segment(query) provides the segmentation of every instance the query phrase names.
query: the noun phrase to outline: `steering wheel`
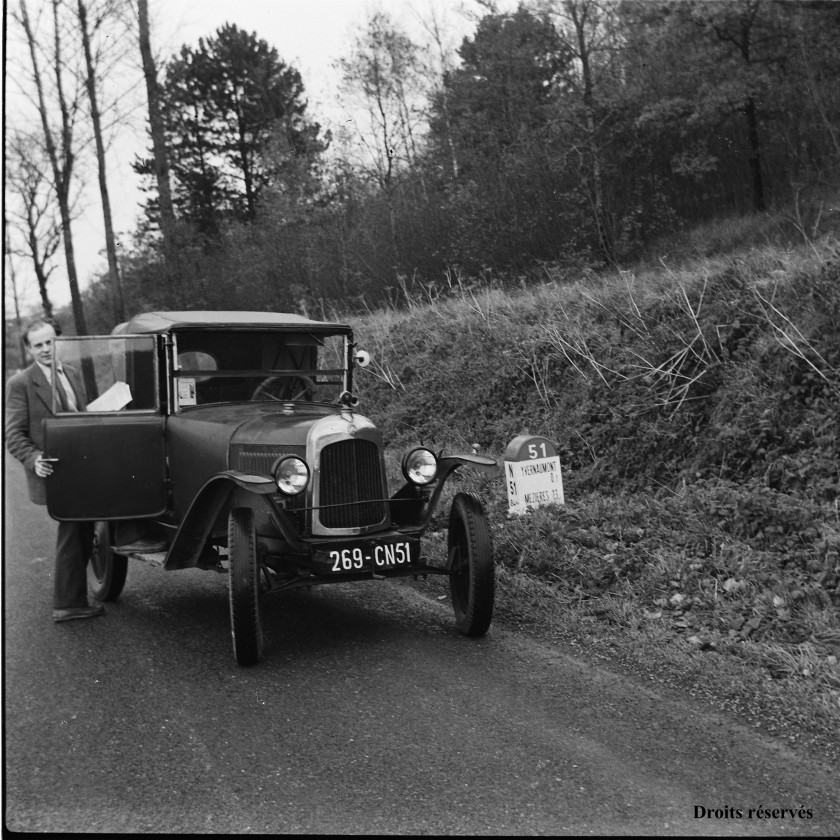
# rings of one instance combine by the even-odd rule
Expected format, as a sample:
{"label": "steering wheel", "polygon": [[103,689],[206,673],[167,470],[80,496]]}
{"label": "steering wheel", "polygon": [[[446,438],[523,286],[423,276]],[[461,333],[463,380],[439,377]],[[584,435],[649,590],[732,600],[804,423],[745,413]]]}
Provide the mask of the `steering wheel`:
{"label": "steering wheel", "polygon": [[[268,399],[278,401],[295,401],[301,399],[311,400],[316,384],[308,377],[301,374],[283,374],[267,377],[257,386],[249,399],[254,400]],[[282,383],[282,388],[277,388],[278,383]],[[303,386],[296,389],[296,383]]]}

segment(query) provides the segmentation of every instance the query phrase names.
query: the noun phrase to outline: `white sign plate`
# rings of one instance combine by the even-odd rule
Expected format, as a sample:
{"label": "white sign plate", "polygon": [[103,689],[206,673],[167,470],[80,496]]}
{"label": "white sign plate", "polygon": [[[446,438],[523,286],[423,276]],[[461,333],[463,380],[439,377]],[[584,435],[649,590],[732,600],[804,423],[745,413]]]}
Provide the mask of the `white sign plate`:
{"label": "white sign plate", "polygon": [[505,453],[504,465],[509,504],[509,512],[513,514],[524,514],[529,509],[537,508],[551,504],[564,504],[564,496],[560,460],[553,445],[544,438],[520,436],[512,441]]}

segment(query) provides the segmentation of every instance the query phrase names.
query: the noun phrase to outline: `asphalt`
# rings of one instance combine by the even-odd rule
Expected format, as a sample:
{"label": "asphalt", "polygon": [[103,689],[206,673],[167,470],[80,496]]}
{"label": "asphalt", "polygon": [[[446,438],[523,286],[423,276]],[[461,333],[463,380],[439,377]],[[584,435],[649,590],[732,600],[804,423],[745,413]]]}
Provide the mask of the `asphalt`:
{"label": "asphalt", "polygon": [[26,500],[20,467],[6,463],[4,549],[4,825],[25,832],[464,834],[838,835],[840,828],[840,789],[836,771],[740,726],[733,720],[577,657],[572,650],[538,641],[498,622],[483,640],[465,639],[456,632],[449,602],[391,581],[337,585],[273,596],[264,602],[265,660],[255,668],[238,668],[231,653],[226,576],[198,570],[171,572],[131,563],[124,595],[100,618],[56,624],[51,621],[51,578],[55,523]]}

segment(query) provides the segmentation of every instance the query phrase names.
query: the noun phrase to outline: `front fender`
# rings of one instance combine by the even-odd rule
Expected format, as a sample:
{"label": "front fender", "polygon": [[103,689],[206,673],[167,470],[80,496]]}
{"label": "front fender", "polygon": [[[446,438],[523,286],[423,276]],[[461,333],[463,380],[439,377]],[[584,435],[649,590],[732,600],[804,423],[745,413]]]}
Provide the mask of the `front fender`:
{"label": "front fender", "polygon": [[498,464],[493,458],[471,454],[445,456],[438,458],[438,471],[434,488],[430,494],[421,492],[412,482],[406,482],[391,499],[391,514],[393,522],[400,528],[419,529],[421,535],[425,530],[436,508],[447,479],[454,471],[463,466],[468,466],[491,472],[497,470]]}
{"label": "front fender", "polygon": [[455,469],[463,465],[468,465],[486,471],[494,471],[498,466],[497,462],[493,459],[488,457],[475,454],[461,455],[443,456],[438,459],[439,466],[443,465],[447,471],[447,475]]}
{"label": "front fender", "polygon": [[273,493],[276,489],[276,484],[270,477],[246,473],[236,470],[227,470],[212,476],[201,488],[193,500],[169,548],[164,564],[166,571],[196,567],[203,548],[217,519],[228,503],[231,496],[237,489],[250,493],[262,496]]}

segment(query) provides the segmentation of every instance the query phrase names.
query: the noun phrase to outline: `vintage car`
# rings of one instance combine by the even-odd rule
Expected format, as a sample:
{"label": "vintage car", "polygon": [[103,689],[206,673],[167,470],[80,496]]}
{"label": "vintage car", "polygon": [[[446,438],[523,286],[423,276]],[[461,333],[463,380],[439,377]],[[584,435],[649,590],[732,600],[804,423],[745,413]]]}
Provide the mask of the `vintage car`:
{"label": "vintage car", "polygon": [[45,454],[55,466],[47,485],[48,509],[53,519],[95,522],[88,577],[95,599],[115,600],[124,588],[129,558],[173,570],[196,568],[227,572],[234,655],[241,666],[259,662],[263,652],[261,597],[296,587],[414,575],[447,574],[458,629],[467,636],[483,636],[492,621],[495,579],[489,528],[480,500],[471,493],[456,494],[448,518],[448,557],[435,565],[423,557],[421,542],[450,473],[463,466],[495,471],[495,461],[476,454],[442,455],[418,445],[402,457],[403,487],[388,495],[382,434],[359,410],[353,387],[354,368],[368,365],[370,356],[356,348],[351,327],[289,314],[197,311],[144,313],[119,326],[109,336],[59,337],[55,357],[78,371],[87,391],[86,411],[61,411],[60,393],[52,395],[55,415],[45,421]]}

